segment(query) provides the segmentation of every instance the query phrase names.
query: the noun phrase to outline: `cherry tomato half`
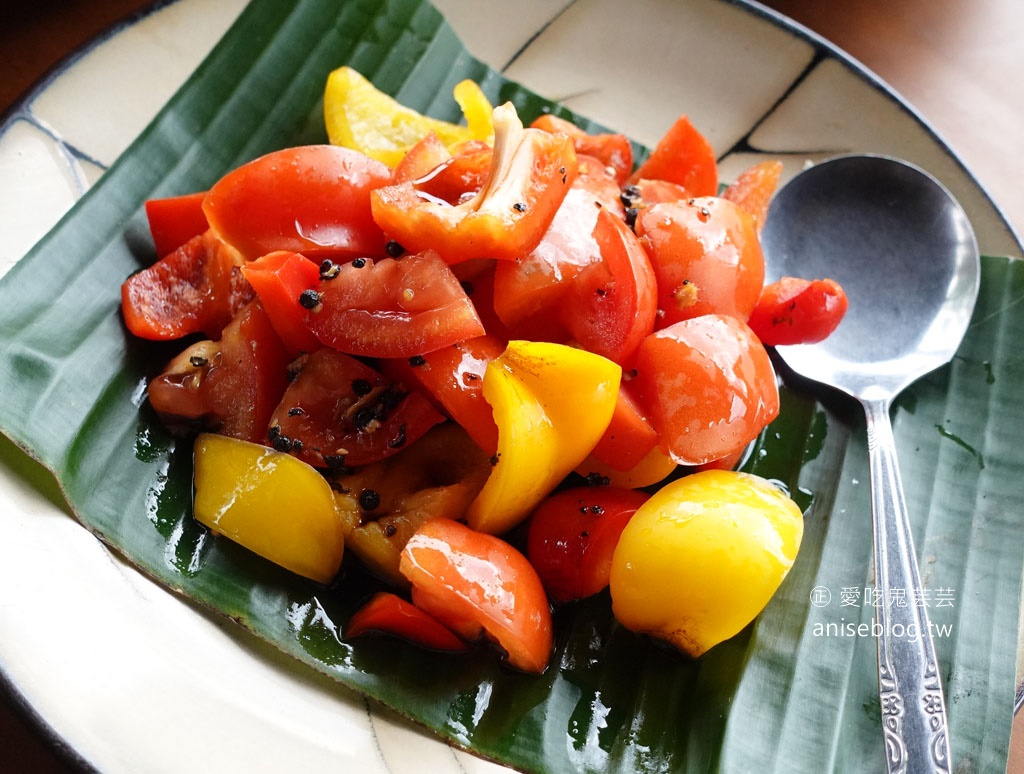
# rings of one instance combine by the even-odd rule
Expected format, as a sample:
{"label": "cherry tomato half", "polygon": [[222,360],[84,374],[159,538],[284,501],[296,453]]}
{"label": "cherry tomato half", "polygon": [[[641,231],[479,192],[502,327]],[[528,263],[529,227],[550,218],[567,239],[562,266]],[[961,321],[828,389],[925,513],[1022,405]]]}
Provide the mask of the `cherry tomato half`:
{"label": "cherry tomato half", "polygon": [[832,279],[821,279],[809,280],[789,277],[785,277],[765,287],[748,323],[764,344],[771,346],[819,342],[828,337],[840,323],[848,307],[848,299],[841,286]]}
{"label": "cherry tomato half", "polygon": [[731,202],[717,197],[702,197],[681,201],[660,203],[639,212],[636,222],[636,231],[650,256],[658,287],[659,327],[665,327],[681,320],[712,313],[727,314],[746,320],[756,304],[763,285],[765,268],[763,255],[752,217]]}
{"label": "cherry tomato half", "polygon": [[655,274],[647,255],[634,233],[621,219],[602,208],[599,212],[593,234],[599,248],[600,260],[585,267],[577,277],[561,310],[563,325],[584,348],[622,365],[627,364],[642,340],[655,329],[657,294]]}
{"label": "cherry tomato half", "polygon": [[707,315],[680,322],[651,335],[639,346],[636,364],[637,376],[632,383],[638,391],[641,403],[659,435],[659,447],[679,464],[698,465],[741,451],[779,412],[779,397],[774,370],[764,347],[747,325],[736,318],[724,315]]}
{"label": "cherry tomato half", "polygon": [[530,517],[527,540],[527,554],[552,599],[556,602],[565,602],[590,596],[604,589],[608,584],[613,554],[621,532],[635,512],[650,496],[638,490],[598,486],[573,488],[556,493],[545,500]]}
{"label": "cherry tomato half", "polygon": [[400,564],[401,572],[412,583],[412,601],[465,639],[471,641],[483,634],[503,648],[510,666],[527,672],[542,673],[549,662],[553,643],[551,615],[543,585],[526,557],[500,538],[473,530],[458,522],[446,519],[435,519],[424,523],[410,539],[403,550]]}

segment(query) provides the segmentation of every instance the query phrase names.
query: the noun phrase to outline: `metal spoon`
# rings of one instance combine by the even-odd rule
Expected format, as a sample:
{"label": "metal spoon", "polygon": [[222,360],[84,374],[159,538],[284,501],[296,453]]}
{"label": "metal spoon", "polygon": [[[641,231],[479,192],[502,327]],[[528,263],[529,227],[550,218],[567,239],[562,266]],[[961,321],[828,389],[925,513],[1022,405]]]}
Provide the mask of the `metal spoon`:
{"label": "metal spoon", "polygon": [[942,685],[926,611],[921,604],[890,605],[892,590],[903,590],[907,600],[920,600],[921,583],[898,465],[889,413],[892,400],[913,381],[951,360],[966,330],[978,293],[980,269],[977,243],[965,213],[945,188],[923,171],[903,162],[883,156],[843,156],[809,167],[780,190],[771,205],[762,236],[770,280],[784,275],[808,278],[831,277],[842,284],[850,300],[847,315],[833,334],[820,344],[777,347],[781,357],[796,373],[840,390],[859,400],[865,410],[870,466],[876,589],[882,602],[876,608],[880,702],[887,763],[889,772],[948,772],[952,766]]}

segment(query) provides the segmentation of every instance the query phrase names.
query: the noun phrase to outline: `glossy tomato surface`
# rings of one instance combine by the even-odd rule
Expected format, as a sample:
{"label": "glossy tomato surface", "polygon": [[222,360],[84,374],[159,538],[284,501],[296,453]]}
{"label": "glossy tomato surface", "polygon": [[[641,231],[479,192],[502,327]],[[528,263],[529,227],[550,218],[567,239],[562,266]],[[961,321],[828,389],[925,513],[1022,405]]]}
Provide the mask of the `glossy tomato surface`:
{"label": "glossy tomato surface", "polygon": [[821,342],[832,333],[842,320],[848,308],[848,300],[844,290],[838,283],[830,279],[817,279],[813,280],[785,277],[766,286],[750,318],[749,324],[762,341],[770,346]]}
{"label": "glossy tomato surface", "polygon": [[373,260],[362,257],[336,266],[337,270],[326,273],[308,313],[308,326],[324,345],[354,355],[383,358],[405,358],[424,354],[472,337],[479,336],[485,332],[475,308],[457,278],[434,251],[419,254]]}
{"label": "glossy tomato surface", "polygon": [[527,554],[551,598],[556,602],[565,602],[590,596],[604,589],[608,584],[613,553],[622,531],[634,513],[649,497],[646,493],[632,489],[596,486],[563,490],[547,498],[531,515],[528,528]]}
{"label": "glossy tomato surface", "polygon": [[395,594],[388,592],[378,592],[353,614],[344,630],[345,638],[354,638],[374,634],[388,634],[408,641],[427,649],[448,652],[463,652],[468,650],[468,645],[431,615]]}
{"label": "glossy tomato surface", "polygon": [[746,320],[755,306],[763,285],[765,269],[764,259],[753,218],[730,201],[714,197],[702,197],[676,202],[664,202],[642,210],[636,219],[636,232],[649,255],[657,279],[659,326],[664,327],[679,321],[707,314],[727,314]]}
{"label": "glossy tomato surface", "polygon": [[698,465],[739,452],[779,413],[779,397],[774,370],[765,348],[746,324],[727,315],[706,315],[677,323],[648,337],[639,347],[636,364],[637,376],[634,381],[641,403],[659,435],[659,447],[679,464]]}
{"label": "glossy tomato surface", "polygon": [[313,145],[287,148],[264,155],[229,172],[209,190],[203,204],[203,210],[212,230],[251,260],[278,249],[299,252],[314,260],[384,255],[385,237],[370,215],[370,191],[390,181],[391,171],[387,166],[354,150],[330,145]]}
{"label": "glossy tomato surface", "polygon": [[509,666],[528,672],[542,673],[549,663],[553,642],[551,615],[543,585],[526,557],[500,538],[475,531],[456,521],[436,519],[426,523],[411,537],[402,553],[401,571],[411,583],[413,601],[462,637],[471,640],[483,633],[505,650]]}

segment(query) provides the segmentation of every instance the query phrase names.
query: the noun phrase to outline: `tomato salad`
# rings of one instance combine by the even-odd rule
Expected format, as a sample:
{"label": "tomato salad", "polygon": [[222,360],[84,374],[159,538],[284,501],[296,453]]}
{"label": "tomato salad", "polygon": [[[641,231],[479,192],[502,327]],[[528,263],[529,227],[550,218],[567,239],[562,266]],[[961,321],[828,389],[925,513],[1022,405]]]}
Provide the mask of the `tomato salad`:
{"label": "tomato salad", "polygon": [[182,352],[148,383],[148,400],[169,428],[194,435],[195,517],[212,530],[317,583],[331,582],[349,553],[387,586],[348,622],[345,637],[385,631],[441,651],[462,651],[481,639],[496,643],[510,666],[531,673],[545,670],[552,650],[552,607],[610,588],[615,616],[629,629],[666,639],[694,657],[751,622],[792,565],[803,532],[801,511],[766,481],[733,470],[743,452],[780,411],[776,378],[765,345],[817,340],[831,333],[846,309],[841,287],[824,278],[788,278],[766,288],[759,234],[782,165],[763,161],[723,188],[711,144],[683,115],[639,166],[624,135],[586,132],[549,113],[525,126],[511,103],[492,107],[474,82],[462,82],[454,90],[466,121],[456,125],[422,116],[381,93],[356,71],[341,67],[327,81],[324,103],[329,143],[274,151],[228,172],[207,191],[147,202],[146,210],[159,259],[122,284],[123,315],[129,331],[142,339],[182,342]]}

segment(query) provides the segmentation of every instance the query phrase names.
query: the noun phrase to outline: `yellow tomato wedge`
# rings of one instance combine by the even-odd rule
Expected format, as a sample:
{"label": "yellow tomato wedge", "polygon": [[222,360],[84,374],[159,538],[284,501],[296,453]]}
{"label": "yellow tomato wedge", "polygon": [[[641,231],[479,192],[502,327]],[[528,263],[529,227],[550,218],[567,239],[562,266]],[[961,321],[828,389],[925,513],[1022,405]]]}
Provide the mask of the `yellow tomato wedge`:
{"label": "yellow tomato wedge", "polygon": [[631,630],[667,641],[694,658],[723,640],[733,637],[757,616],[773,596],[794,563],[803,534],[803,516],[798,506],[782,491],[763,478],[740,472],[710,469],[681,478],[661,488],[631,516],[614,551],[610,576],[610,589],[615,619]]}
{"label": "yellow tomato wedge", "polygon": [[201,434],[194,445],[194,515],[199,522],[263,557],[302,576],[324,583],[332,579],[340,567],[344,548],[343,527],[330,486],[318,471],[295,457],[261,445],[214,434]]}
{"label": "yellow tomato wedge", "polygon": [[502,354],[487,365],[482,388],[484,397],[492,407],[498,430],[497,453],[494,466],[482,490],[466,513],[469,525],[476,530],[493,534],[503,533],[515,526],[570,472],[586,458],[609,424],[615,405],[622,369],[610,360],[586,351],[560,344],[512,340]]}
{"label": "yellow tomato wedge", "polygon": [[431,118],[403,105],[379,90],[365,77],[351,67],[341,67],[329,74],[324,93],[324,113],[326,129],[331,143],[359,151],[392,167],[396,166],[408,150],[430,132],[434,132],[449,149],[471,140],[489,141],[493,135],[490,102],[475,82],[467,80],[456,85],[454,95],[466,118],[468,124],[460,125]]}

